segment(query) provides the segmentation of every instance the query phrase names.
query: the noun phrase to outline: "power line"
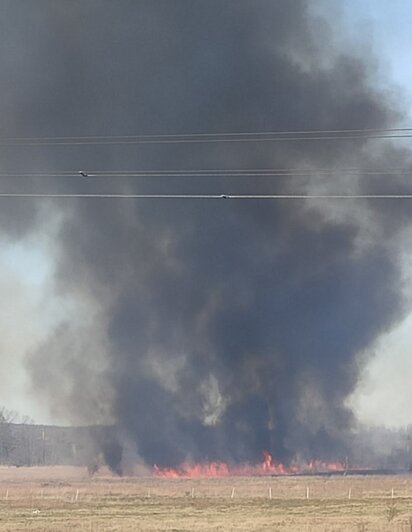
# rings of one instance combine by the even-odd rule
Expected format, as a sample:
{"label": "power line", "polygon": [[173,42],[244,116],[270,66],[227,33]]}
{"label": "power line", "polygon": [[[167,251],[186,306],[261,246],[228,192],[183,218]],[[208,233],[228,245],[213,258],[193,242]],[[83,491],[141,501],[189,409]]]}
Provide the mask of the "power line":
{"label": "power line", "polygon": [[79,141],[68,141],[26,142],[0,142],[0,147],[16,147],[20,146],[25,147],[62,146],[103,145],[116,145],[161,144],[187,144],[200,143],[204,144],[209,143],[244,143],[283,142],[310,141],[327,141],[363,139],[367,140],[412,138],[412,134],[388,135],[365,135],[360,135],[314,136],[291,137],[243,138],[227,137],[229,138],[209,138],[197,139],[193,138],[187,139],[147,139],[123,140],[119,139],[99,141],[95,140]]}
{"label": "power line", "polygon": [[149,138],[165,138],[188,137],[203,137],[242,136],[280,135],[312,134],[351,133],[359,133],[363,132],[367,133],[388,132],[412,132],[412,127],[405,127],[401,128],[367,128],[345,129],[317,129],[295,130],[268,131],[224,132],[194,133],[151,134],[129,135],[110,135],[106,136],[102,135],[74,136],[14,137],[0,137],[0,141],[16,141],[67,140],[111,139],[115,138],[124,139]]}
{"label": "power line", "polygon": [[412,194],[350,194],[346,195],[336,194],[265,194],[261,195],[255,194],[160,194],[116,194],[88,193],[84,194],[80,193],[55,193],[0,193],[0,198],[64,198],[69,199],[74,198],[95,199],[93,198],[110,199],[197,199],[213,200],[217,199],[238,200],[291,200],[295,199],[299,200],[344,199],[352,200],[357,199],[412,199]]}
{"label": "power line", "polygon": [[30,137],[6,137],[0,138],[0,147],[27,146],[39,146],[117,144],[166,144],[199,143],[242,142],[278,142],[326,140],[376,139],[399,138],[412,138],[412,128],[406,127],[404,128],[331,129],[255,132],[198,133],[178,134],[167,134],[100,136]]}
{"label": "power line", "polygon": [[88,170],[91,176],[95,175],[116,174],[123,175],[136,174],[136,175],[153,173],[157,174],[188,173],[186,174],[199,173],[251,173],[268,173],[271,175],[280,174],[305,175],[309,173],[359,173],[412,173],[412,168],[380,168],[376,169],[368,168],[340,168],[334,167],[332,168],[310,168],[306,169],[302,168],[250,168],[220,169],[216,168],[204,169],[148,169],[126,170]]}
{"label": "power line", "polygon": [[412,175],[412,169],[371,169],[341,168],[301,170],[295,169],[274,169],[262,168],[260,169],[185,169],[181,170],[177,169],[121,170],[87,170],[79,172],[78,170],[47,172],[0,172],[0,178],[33,178],[48,177],[69,178],[82,176],[89,178],[100,178],[123,177],[129,178],[136,177],[254,177],[300,177],[339,175],[343,174],[356,176],[369,175]]}

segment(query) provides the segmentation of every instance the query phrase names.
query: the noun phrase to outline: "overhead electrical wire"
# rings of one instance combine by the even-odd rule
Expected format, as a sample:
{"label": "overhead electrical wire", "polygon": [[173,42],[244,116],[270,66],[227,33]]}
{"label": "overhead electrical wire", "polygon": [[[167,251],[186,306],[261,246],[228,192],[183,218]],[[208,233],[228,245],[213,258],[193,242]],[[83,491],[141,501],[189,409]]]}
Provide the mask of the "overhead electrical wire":
{"label": "overhead electrical wire", "polygon": [[[412,128],[377,128],[373,129],[346,129],[252,132],[212,133],[174,134],[123,136],[44,137],[16,137],[0,138],[0,146],[38,146],[61,145],[155,143],[227,142],[266,142],[312,140],[327,140],[395,138],[412,138]],[[24,178],[55,177],[68,178],[76,176],[81,178],[138,177],[282,177],[300,177],[339,175],[343,174],[360,176],[365,175],[412,175],[412,169],[396,168],[380,169],[340,168],[299,169],[267,168],[244,169],[159,169],[117,170],[69,170],[49,172],[8,172],[4,171],[0,172],[0,178]],[[351,195],[329,194],[325,195],[313,194],[266,194],[262,195],[250,194],[235,195],[217,194],[113,194],[90,193],[86,194],[10,193],[0,193],[1,198],[106,198],[167,199],[301,199],[391,199],[412,198],[410,194],[360,194]]]}
{"label": "overhead electrical wire", "polygon": [[6,140],[15,141],[22,140],[26,141],[37,140],[56,140],[75,139],[79,140],[84,139],[99,139],[122,138],[127,139],[134,138],[183,137],[228,136],[242,136],[246,135],[250,136],[267,135],[281,135],[331,133],[347,133],[364,132],[368,133],[377,132],[412,132],[412,127],[405,127],[401,128],[367,128],[345,129],[314,129],[266,131],[262,131],[258,132],[254,131],[236,132],[188,133],[156,134],[122,135],[99,135],[73,136],[15,137],[0,137],[0,140]]}
{"label": "overhead electrical wire", "polygon": [[386,199],[412,199],[412,194],[318,194],[221,194],[138,194],[94,193],[0,193],[0,198],[36,198],[69,199],[73,198],[98,199],[184,199],[225,200],[303,200],[311,199],[316,200],[328,199],[332,200],[343,199],[351,200],[358,199],[367,199],[371,200]]}
{"label": "overhead electrical wire", "polygon": [[170,134],[113,135],[109,136],[83,136],[39,137],[0,137],[0,147],[33,146],[49,146],[115,144],[121,145],[134,144],[168,144],[242,142],[289,142],[294,141],[370,139],[384,139],[391,138],[395,139],[412,137],[412,128],[407,127],[403,128],[379,128],[357,129],[332,129],[254,132],[241,132]]}
{"label": "overhead electrical wire", "polygon": [[[219,169],[173,170],[169,169],[153,170],[112,170],[76,171],[70,170],[47,173],[40,172],[0,173],[0,177],[19,177],[36,178],[40,177],[77,178],[82,182],[87,182],[89,177],[209,177],[213,176],[228,177],[269,177],[273,176],[286,177],[318,175],[329,175],[346,173],[350,175],[407,175],[412,173],[412,169],[398,168],[379,169],[335,168],[321,168],[308,171],[295,169],[259,168],[261,169]],[[190,194],[154,193],[150,194],[100,193],[37,193],[15,192],[0,192],[0,198],[107,198],[118,199],[122,198],[137,199],[232,199],[236,200],[253,199],[359,199],[411,199],[412,195],[406,194],[220,194]]]}
{"label": "overhead electrical wire", "polygon": [[412,175],[412,168],[374,169],[341,168],[302,169],[279,169],[261,168],[259,169],[160,169],[136,170],[73,170],[49,172],[45,171],[29,172],[4,171],[0,173],[0,178],[38,178],[45,177],[68,178],[112,178],[165,177],[201,177],[304,177],[338,175],[368,176],[381,175]]}

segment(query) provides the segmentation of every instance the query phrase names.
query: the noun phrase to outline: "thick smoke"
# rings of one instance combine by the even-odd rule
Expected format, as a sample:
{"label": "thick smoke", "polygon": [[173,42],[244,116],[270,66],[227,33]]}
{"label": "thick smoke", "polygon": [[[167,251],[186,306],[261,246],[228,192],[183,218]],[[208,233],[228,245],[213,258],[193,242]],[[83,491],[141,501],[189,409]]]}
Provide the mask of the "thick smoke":
{"label": "thick smoke", "polygon": [[[285,462],[295,457],[339,458],[347,453],[353,417],[344,402],[356,385],[361,354],[404,313],[397,245],[407,206],[389,202],[276,201],[80,200],[46,204],[52,218],[57,212],[61,220],[55,242],[57,262],[53,293],[74,303],[74,310],[28,359],[35,392],[49,399],[51,409],[74,421],[113,423],[147,464],[174,465],[185,459],[258,460],[264,448]],[[335,44],[336,26],[311,14],[311,5],[303,0],[240,0],[42,1],[4,0],[1,24],[2,131],[5,136],[55,136],[376,128],[393,127],[401,117],[387,93],[375,86],[374,60],[346,53]],[[410,154],[380,141],[330,141],[289,143],[74,146],[4,150],[3,169],[73,170],[77,169],[330,168],[406,167]],[[400,179],[389,175],[361,180],[340,173],[312,178],[200,178],[117,179],[4,181],[6,190],[102,192],[247,193],[330,191],[338,193],[405,190]],[[36,230],[38,213],[27,200],[13,201],[0,210],[2,227],[14,237]],[[115,440],[116,456],[122,456]]]}

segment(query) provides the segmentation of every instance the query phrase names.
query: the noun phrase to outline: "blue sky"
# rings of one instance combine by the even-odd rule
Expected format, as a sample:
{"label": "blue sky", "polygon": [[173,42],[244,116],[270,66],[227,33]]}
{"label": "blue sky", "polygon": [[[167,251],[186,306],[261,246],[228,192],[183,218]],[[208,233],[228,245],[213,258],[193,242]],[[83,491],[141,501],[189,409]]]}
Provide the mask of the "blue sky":
{"label": "blue sky", "polygon": [[383,73],[387,74],[389,80],[393,80],[401,86],[408,99],[409,106],[412,106],[412,64],[411,45],[412,5],[410,0],[346,0],[342,2],[345,15],[346,25],[352,37],[360,42],[369,40],[378,58],[382,63]]}

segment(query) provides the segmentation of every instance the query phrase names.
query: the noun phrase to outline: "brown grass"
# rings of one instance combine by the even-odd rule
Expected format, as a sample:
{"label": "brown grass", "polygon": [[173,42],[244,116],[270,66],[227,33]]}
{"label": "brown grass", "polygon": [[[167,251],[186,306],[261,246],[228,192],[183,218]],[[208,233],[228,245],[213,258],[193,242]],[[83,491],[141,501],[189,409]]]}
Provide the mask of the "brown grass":
{"label": "brown grass", "polygon": [[[82,468],[0,468],[0,531],[63,531],[76,530],[83,531],[234,531],[348,532],[375,531],[412,531],[412,476],[380,476],[247,478],[241,477],[200,479],[116,478],[104,474],[90,480]],[[309,500],[305,497],[309,487]],[[269,499],[269,487],[273,498]]]}

